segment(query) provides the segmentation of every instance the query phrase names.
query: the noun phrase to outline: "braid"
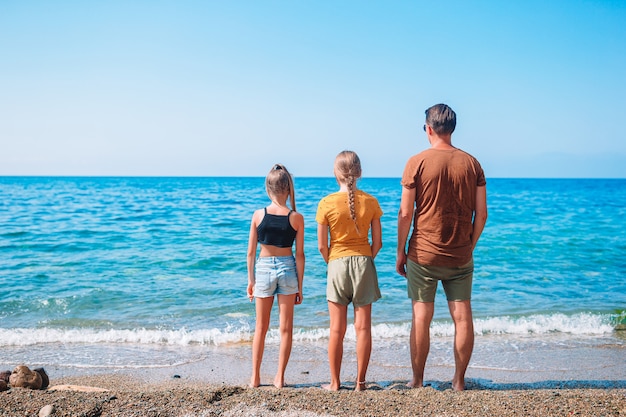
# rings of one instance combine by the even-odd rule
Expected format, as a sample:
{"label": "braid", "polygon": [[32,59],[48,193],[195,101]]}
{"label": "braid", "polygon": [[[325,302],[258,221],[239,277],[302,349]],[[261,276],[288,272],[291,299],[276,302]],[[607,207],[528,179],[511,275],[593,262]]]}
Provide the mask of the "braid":
{"label": "braid", "polygon": [[350,212],[350,216],[354,222],[357,233],[360,235],[360,232],[357,221],[356,209],[355,204],[356,180],[361,177],[361,165],[359,157],[355,152],[346,150],[338,154],[335,160],[335,175],[339,183],[346,185],[348,190],[348,200]]}
{"label": "braid", "polygon": [[358,235],[360,233],[357,222],[355,206],[355,197],[354,176],[350,175],[347,182],[348,190],[348,200],[350,211],[350,215],[355,225]]}

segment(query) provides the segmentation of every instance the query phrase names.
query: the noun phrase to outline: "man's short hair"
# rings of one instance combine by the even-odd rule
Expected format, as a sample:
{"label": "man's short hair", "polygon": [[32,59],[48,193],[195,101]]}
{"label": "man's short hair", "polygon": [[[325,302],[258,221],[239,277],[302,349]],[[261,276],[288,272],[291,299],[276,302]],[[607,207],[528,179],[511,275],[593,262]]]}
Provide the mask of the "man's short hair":
{"label": "man's short hair", "polygon": [[430,126],[437,135],[442,135],[451,134],[454,132],[456,125],[456,114],[450,107],[445,104],[439,104],[432,106],[425,111],[426,117],[426,124]]}

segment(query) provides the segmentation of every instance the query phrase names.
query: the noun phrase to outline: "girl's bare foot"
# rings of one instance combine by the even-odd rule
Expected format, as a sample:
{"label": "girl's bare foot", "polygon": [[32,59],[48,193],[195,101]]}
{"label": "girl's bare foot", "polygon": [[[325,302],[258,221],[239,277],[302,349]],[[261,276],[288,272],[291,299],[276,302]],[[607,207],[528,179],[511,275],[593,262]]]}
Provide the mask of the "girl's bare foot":
{"label": "girl's bare foot", "polygon": [[332,384],[325,384],[320,387],[322,388],[329,391],[338,391],[340,387],[340,385],[335,386]]}
{"label": "girl's bare foot", "polygon": [[366,382],[364,381],[357,381],[355,387],[355,391],[362,391],[367,390]]}
{"label": "girl's bare foot", "polygon": [[260,378],[258,377],[252,377],[250,382],[249,387],[254,388],[256,388],[260,386]]}

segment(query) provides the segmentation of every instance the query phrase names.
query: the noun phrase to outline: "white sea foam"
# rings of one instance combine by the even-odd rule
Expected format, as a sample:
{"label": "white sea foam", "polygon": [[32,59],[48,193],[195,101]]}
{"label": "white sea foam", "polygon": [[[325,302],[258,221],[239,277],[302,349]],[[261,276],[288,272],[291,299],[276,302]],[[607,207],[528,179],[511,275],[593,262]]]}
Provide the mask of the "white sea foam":
{"label": "white sea foam", "polygon": [[614,329],[611,315],[600,315],[585,313],[581,313],[569,316],[557,313],[548,315],[535,315],[516,318],[508,317],[501,317],[475,320],[475,331],[480,334],[541,334],[562,333],[576,335],[598,335],[612,333]]}
{"label": "white sea foam", "polygon": [[234,318],[246,318],[250,316],[250,314],[241,312],[234,312],[232,313],[228,313],[224,314],[225,317]]}
{"label": "white sea foam", "polygon": [[[244,322],[235,325],[231,325],[223,329],[205,329],[191,330],[187,329],[169,330],[147,329],[120,330],[112,329],[105,330],[84,328],[78,329],[32,328],[16,328],[12,329],[0,328],[0,346],[28,346],[51,343],[120,344],[126,343],[151,345],[184,346],[196,345],[215,346],[250,342],[254,331]],[[535,315],[519,317],[499,317],[475,319],[475,331],[477,335],[534,335],[549,334],[594,335],[611,334],[614,330],[614,316],[585,313],[569,315],[557,313],[546,315]],[[410,322],[389,324],[385,323],[375,324],[372,329],[372,336],[376,339],[391,339],[408,337],[410,330]],[[328,339],[330,330],[326,327],[321,328],[294,329],[294,341],[316,341]],[[431,327],[432,337],[446,337],[455,335],[453,324],[449,321],[435,321]],[[281,337],[278,329],[272,328],[267,335],[267,343],[278,343]],[[345,336],[347,340],[356,340],[354,327],[350,325]]]}
{"label": "white sea foam", "polygon": [[[512,317],[508,316],[488,318],[479,318],[474,320],[475,334],[480,335],[510,335],[549,334],[596,335],[609,334],[614,331],[613,316],[587,313],[581,313],[568,316],[564,314],[556,313],[547,315],[535,315],[519,317]],[[433,324],[431,331],[434,336],[454,336],[454,328],[451,322],[439,322]]]}
{"label": "white sea foam", "polygon": [[238,343],[252,339],[249,329],[242,327],[240,328],[228,328],[224,330],[214,329],[195,330],[191,331],[185,329],[175,330],[153,330],[145,329],[127,330],[65,329],[51,329],[47,328],[29,329],[22,328],[12,329],[0,329],[0,346],[28,346],[40,344],[48,344],[61,343],[65,344],[74,343],[97,344],[101,343],[114,344],[130,343],[135,344],[183,346],[194,345],[221,345],[231,343]]}

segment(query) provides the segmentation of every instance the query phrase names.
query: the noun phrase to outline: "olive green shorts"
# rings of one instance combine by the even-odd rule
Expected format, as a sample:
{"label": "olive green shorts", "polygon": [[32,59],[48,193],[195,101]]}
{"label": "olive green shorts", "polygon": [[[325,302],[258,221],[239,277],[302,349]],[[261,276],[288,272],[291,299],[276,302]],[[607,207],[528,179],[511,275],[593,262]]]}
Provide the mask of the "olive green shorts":
{"label": "olive green shorts", "polygon": [[448,301],[463,301],[471,299],[471,293],[474,267],[473,260],[462,266],[458,267],[426,266],[415,263],[409,259],[407,262],[407,287],[408,297],[415,301],[424,302],[434,302],[438,281],[441,281]]}
{"label": "olive green shorts", "polygon": [[347,256],[331,260],[328,264],[327,273],[327,300],[333,302],[343,305],[348,305],[351,301],[355,307],[361,307],[372,303],[382,297],[378,285],[377,272],[372,257],[366,256]]}

